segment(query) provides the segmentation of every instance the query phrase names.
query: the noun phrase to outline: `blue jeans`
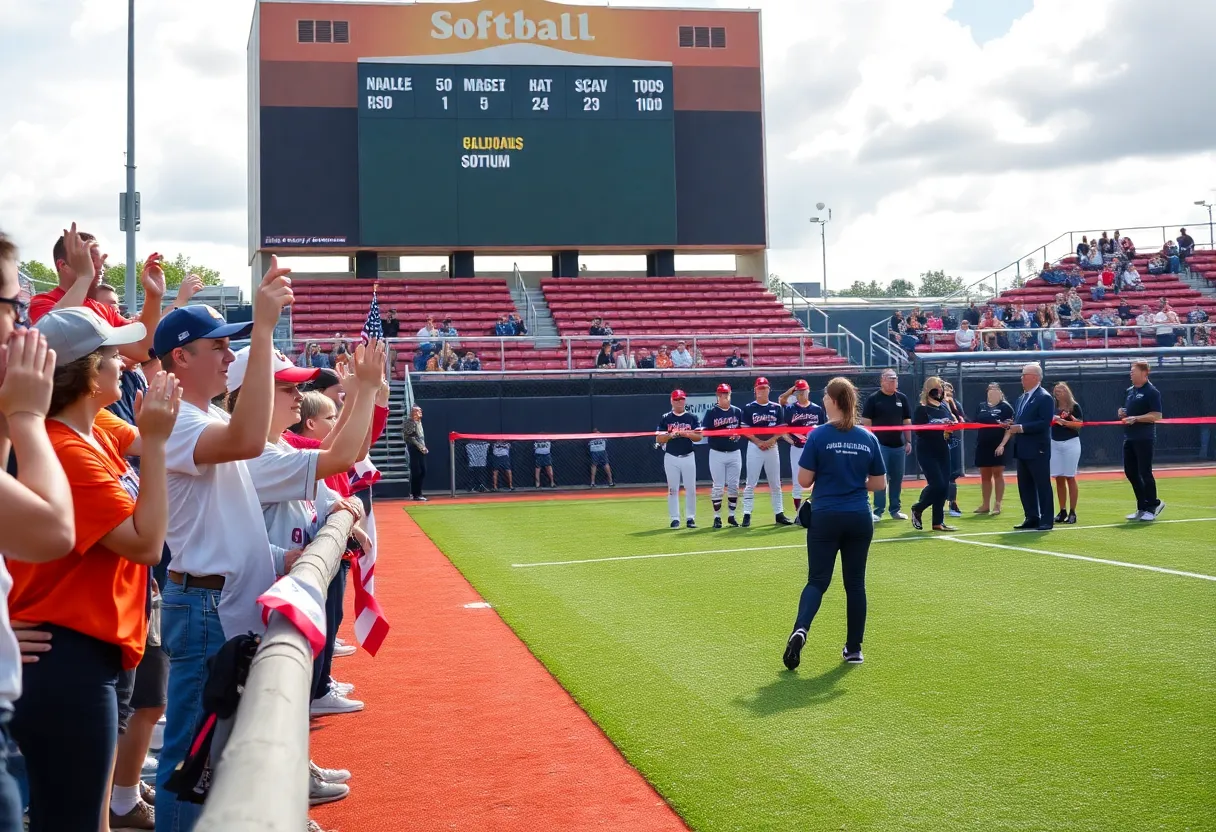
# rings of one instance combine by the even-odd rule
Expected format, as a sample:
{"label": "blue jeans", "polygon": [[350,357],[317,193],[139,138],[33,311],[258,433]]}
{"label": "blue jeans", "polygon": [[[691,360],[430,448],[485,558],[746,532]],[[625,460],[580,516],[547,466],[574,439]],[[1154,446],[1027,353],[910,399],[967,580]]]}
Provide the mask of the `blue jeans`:
{"label": "blue jeans", "polygon": [[10,746],[13,745],[8,727],[12,713],[7,707],[1,707],[0,712],[0,832],[21,832],[23,825],[23,814],[24,802],[20,793],[16,778],[9,771]]}
{"label": "blue jeans", "polygon": [[890,512],[892,516],[899,512],[901,505],[901,495],[902,481],[905,473],[906,457],[904,446],[892,447],[880,444],[880,449],[887,474],[887,490],[874,492],[874,514],[881,515],[887,505],[887,492],[890,491]]}
{"label": "blue jeans", "polygon": [[156,832],[190,832],[201,815],[203,806],[176,799],[166,783],[174,770],[186,757],[203,714],[203,691],[207,676],[207,660],[223,646],[225,639],[218,612],[220,591],[194,587],[186,588],[170,580],[163,589],[162,612],[162,646],[170,661],[166,709],[166,728],[157,773]]}

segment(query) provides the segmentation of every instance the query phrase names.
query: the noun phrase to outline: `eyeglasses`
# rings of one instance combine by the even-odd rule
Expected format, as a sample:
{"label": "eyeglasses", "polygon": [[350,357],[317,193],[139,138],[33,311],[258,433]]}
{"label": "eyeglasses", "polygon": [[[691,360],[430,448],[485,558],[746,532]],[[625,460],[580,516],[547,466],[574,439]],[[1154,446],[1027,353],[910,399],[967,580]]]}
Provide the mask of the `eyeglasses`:
{"label": "eyeglasses", "polygon": [[9,305],[13,310],[18,323],[28,323],[28,319],[29,303],[18,296],[13,298],[0,297],[0,304]]}

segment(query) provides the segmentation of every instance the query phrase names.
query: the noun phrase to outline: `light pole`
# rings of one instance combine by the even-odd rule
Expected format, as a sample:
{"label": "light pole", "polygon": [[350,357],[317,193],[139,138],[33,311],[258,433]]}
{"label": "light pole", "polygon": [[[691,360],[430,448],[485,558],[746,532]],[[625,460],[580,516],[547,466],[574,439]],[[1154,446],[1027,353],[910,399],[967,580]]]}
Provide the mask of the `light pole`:
{"label": "light pole", "polygon": [[135,187],[135,99],[134,76],[135,42],[134,38],[135,16],[135,0],[128,1],[127,128],[126,170],[126,192],[124,196],[125,211],[126,253],[125,298],[129,316],[134,316],[137,311],[137,290],[139,277],[136,273],[135,235],[137,224],[137,201]]}
{"label": "light pole", "polygon": [[1206,208],[1209,214],[1209,244],[1212,249],[1216,251],[1216,237],[1213,237],[1213,208],[1216,204],[1205,200],[1197,200],[1193,204]]}
{"label": "light pole", "polygon": [[[821,229],[821,243],[823,262],[823,285],[822,289],[824,298],[828,298],[826,260],[826,234],[825,229],[826,223],[830,221],[832,216],[832,211],[828,207],[826,219],[819,216],[811,217],[809,222],[819,224]],[[820,202],[816,204],[817,210],[822,211],[826,208],[824,203]]]}

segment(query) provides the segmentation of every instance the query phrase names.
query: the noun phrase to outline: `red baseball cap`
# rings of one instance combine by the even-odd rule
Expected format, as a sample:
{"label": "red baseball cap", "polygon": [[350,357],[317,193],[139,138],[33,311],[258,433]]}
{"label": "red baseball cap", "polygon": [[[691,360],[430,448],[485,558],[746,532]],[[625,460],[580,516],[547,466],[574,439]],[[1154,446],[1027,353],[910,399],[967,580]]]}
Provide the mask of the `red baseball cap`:
{"label": "red baseball cap", "polygon": [[795,382],[794,389],[797,390],[809,390],[810,388],[808,382],[804,379],[799,379]]}
{"label": "red baseball cap", "polygon": [[682,400],[687,398],[685,393],[682,389],[673,390],[670,397],[672,401],[678,400]]}
{"label": "red baseball cap", "polygon": [[770,386],[766,377],[760,377],[755,380],[754,388],[766,387]]}
{"label": "red baseball cap", "polygon": [[717,394],[730,394],[732,390],[729,384],[721,383],[716,390]]}

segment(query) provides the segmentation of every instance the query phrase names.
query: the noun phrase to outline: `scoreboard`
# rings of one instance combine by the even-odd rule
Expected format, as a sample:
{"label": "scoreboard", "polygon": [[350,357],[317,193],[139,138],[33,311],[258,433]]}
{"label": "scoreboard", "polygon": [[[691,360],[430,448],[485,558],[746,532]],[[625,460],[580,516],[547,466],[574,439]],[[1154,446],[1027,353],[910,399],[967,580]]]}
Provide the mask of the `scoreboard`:
{"label": "scoreboard", "polygon": [[388,254],[472,252],[755,251],[767,246],[759,12],[738,10],[639,9],[526,0],[414,3],[257,0],[249,48],[250,157],[250,253],[299,249],[348,254],[368,250]]}
{"label": "scoreboard", "polygon": [[576,247],[629,246],[673,247],[676,242],[676,197],[671,66],[515,66],[361,62],[359,68],[360,241],[367,246],[538,247],[557,241]]}

